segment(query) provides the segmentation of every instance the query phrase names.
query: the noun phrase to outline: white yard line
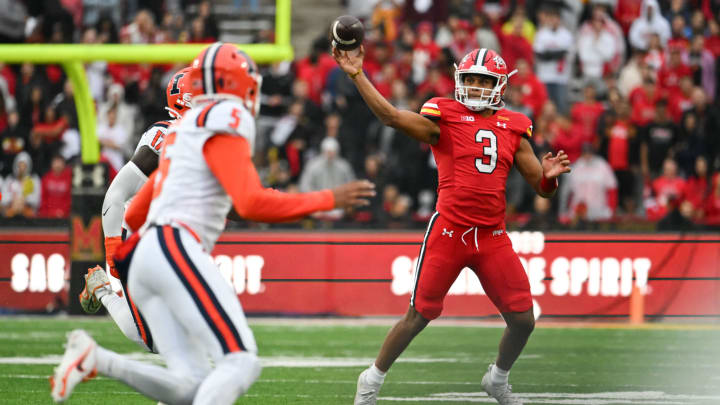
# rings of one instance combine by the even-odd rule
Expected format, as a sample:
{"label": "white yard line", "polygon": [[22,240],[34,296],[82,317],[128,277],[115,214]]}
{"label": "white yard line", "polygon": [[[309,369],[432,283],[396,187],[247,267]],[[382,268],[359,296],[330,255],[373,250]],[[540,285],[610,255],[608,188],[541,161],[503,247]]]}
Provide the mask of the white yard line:
{"label": "white yard line", "polygon": [[[720,400],[720,396],[669,394],[659,391],[628,391],[624,392],[608,392],[579,394],[575,393],[515,393],[517,397],[523,399],[526,404],[586,405],[642,404],[647,405],[679,405],[698,404],[702,402],[712,401],[715,403]],[[402,402],[435,402],[439,401],[456,402],[496,403],[494,399],[488,397],[486,393],[449,392],[451,393],[440,393],[422,397],[380,397],[379,400]]]}

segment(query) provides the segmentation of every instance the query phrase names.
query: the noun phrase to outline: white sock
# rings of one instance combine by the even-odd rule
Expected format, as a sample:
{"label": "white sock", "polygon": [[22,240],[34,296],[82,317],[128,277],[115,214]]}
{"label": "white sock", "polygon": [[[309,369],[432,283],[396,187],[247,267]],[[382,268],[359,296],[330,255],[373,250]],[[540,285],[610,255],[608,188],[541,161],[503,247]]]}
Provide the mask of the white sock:
{"label": "white sock", "polygon": [[497,365],[493,365],[490,375],[490,380],[493,385],[504,385],[508,383],[509,374],[509,370],[504,370],[500,369]]}
{"label": "white sock", "polygon": [[125,296],[121,297],[114,293],[103,295],[100,299],[101,303],[103,304],[114,321],[126,337],[149,351],[153,348],[147,348],[147,347],[138,332],[128,304]]}
{"label": "white sock", "polygon": [[94,294],[96,298],[102,302],[102,298],[108,295],[112,295],[114,293],[109,285],[105,286],[103,286],[95,290]]}
{"label": "white sock", "polygon": [[377,368],[375,364],[373,363],[369,369],[368,377],[371,383],[382,384],[386,375],[386,372],[384,372]]}
{"label": "white sock", "polygon": [[190,376],[176,374],[166,368],[138,361],[128,359],[121,355],[98,346],[96,350],[97,366],[97,372],[121,381],[141,393],[153,399],[166,403],[190,403],[200,384],[200,380],[195,380]]}

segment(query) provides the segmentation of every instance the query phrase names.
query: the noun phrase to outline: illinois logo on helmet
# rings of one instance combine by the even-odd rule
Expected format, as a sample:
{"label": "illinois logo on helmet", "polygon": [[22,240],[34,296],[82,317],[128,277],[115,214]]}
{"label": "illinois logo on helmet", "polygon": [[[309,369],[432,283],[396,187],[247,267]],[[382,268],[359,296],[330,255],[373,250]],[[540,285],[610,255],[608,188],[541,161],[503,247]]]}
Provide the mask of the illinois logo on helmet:
{"label": "illinois logo on helmet", "polygon": [[202,51],[192,63],[190,77],[192,94],[196,97],[215,97],[232,96],[240,98],[247,109],[257,116],[260,107],[259,95],[262,78],[254,61],[245,53],[232,44],[216,42]]}
{"label": "illinois logo on helmet", "polygon": [[171,78],[167,86],[166,92],[167,104],[165,108],[168,112],[170,116],[176,119],[180,118],[184,113],[192,107],[191,103],[192,95],[190,87],[190,75],[191,69],[190,67],[186,67],[175,73]]}
{"label": "illinois logo on helmet", "polygon": [[[484,48],[480,49],[476,49],[467,54],[456,67],[455,74],[455,99],[473,111],[480,111],[484,109],[500,109],[504,107],[503,97],[509,76],[507,66],[502,57],[493,50]],[[469,74],[491,76],[494,80],[495,86],[491,89],[473,87],[464,85],[464,76]],[[478,96],[470,97],[469,93],[472,88]]]}

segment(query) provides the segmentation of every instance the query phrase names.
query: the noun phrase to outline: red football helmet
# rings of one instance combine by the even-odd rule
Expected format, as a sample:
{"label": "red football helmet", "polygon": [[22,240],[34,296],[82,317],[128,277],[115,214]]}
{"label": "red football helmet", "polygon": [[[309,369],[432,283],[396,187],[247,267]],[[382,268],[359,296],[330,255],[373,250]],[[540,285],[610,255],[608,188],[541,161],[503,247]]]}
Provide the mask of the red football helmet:
{"label": "red football helmet", "polygon": [[175,73],[170,80],[166,88],[167,103],[166,110],[168,110],[169,115],[175,119],[181,118],[183,114],[192,107],[191,102],[192,95],[190,92],[190,67],[186,67]]}
{"label": "red football helmet", "polygon": [[217,95],[228,95],[238,97],[242,100],[247,109],[256,116],[259,111],[259,95],[262,78],[254,61],[245,53],[232,44],[217,42],[203,50],[193,62],[191,66],[191,92],[195,96],[213,97]]}
{"label": "red football helmet", "polygon": [[[501,56],[493,50],[484,48],[473,50],[465,56],[455,70],[455,99],[473,111],[480,111],[484,109],[500,109],[504,107],[504,103],[502,97],[507,86],[508,76],[507,65]],[[495,79],[495,86],[491,89],[465,86],[463,80],[463,76],[469,74],[474,74],[490,76]],[[469,89],[477,90],[481,95],[478,97],[469,97]]]}

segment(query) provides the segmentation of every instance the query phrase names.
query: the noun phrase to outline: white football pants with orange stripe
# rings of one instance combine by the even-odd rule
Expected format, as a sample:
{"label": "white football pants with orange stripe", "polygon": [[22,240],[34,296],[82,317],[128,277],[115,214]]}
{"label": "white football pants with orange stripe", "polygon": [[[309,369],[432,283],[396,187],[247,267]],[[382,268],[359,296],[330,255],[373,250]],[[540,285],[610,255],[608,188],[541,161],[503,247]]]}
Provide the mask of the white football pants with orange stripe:
{"label": "white football pants with orange stripe", "polygon": [[128,277],[128,289],[150,328],[159,353],[166,361],[167,368],[131,360],[100,347],[97,352],[97,368],[100,373],[120,380],[143,394],[158,401],[174,404],[231,404],[250,387],[261,373],[254,336],[248,325],[239,301],[231,286],[224,280],[211,258],[192,234],[183,227],[158,226],[149,228],[138,243],[132,255]]}

